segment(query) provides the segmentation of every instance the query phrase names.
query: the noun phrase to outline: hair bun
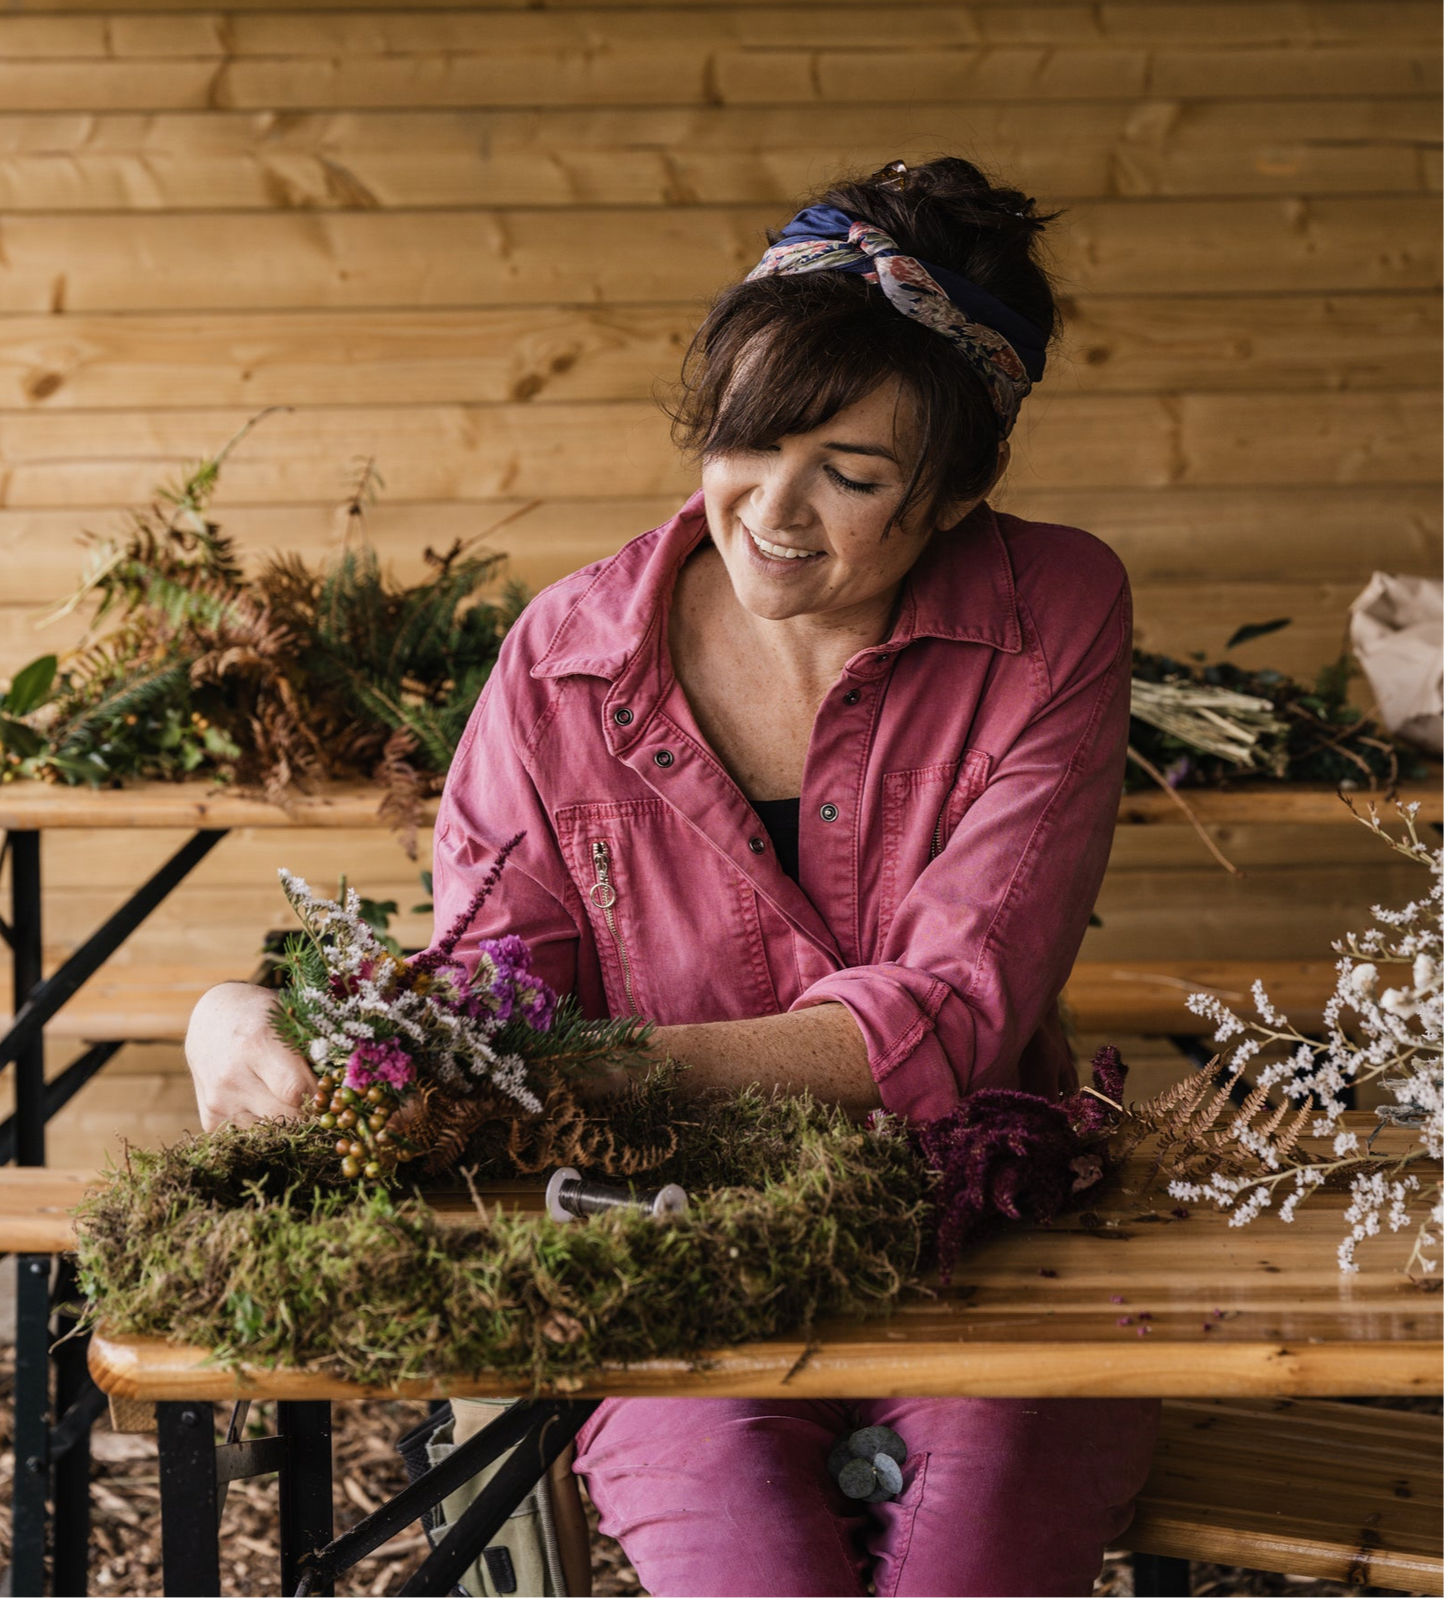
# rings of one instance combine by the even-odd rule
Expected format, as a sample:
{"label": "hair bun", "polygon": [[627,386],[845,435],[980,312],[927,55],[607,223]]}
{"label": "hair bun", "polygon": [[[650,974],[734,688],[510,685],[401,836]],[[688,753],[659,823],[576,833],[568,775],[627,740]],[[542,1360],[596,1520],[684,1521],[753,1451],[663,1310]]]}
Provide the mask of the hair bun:
{"label": "hair bun", "polygon": [[1037,213],[1035,200],[1019,189],[993,182],[977,165],[960,157],[942,156],[913,167],[895,159],[868,176],[842,181],[812,200],[861,216],[893,237],[906,252],[966,276],[1038,327],[1047,341],[1057,330],[1058,314],[1048,277],[1038,257],[1036,240],[1058,213]]}

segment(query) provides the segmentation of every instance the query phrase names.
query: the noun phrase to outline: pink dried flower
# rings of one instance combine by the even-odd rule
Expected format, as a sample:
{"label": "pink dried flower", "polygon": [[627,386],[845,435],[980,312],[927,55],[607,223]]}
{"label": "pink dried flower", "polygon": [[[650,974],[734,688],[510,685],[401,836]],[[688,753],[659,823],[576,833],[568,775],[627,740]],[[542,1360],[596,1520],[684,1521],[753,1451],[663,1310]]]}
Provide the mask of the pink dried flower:
{"label": "pink dried flower", "polygon": [[1133,1317],[1125,1315],[1118,1318],[1117,1324],[1121,1326],[1133,1325]]}
{"label": "pink dried flower", "polygon": [[377,1083],[399,1090],[410,1084],[415,1079],[415,1066],[410,1056],[395,1042],[367,1042],[357,1044],[348,1062],[344,1085],[355,1090],[362,1090]]}
{"label": "pink dried flower", "polygon": [[1120,1294],[1114,1294],[1110,1296],[1110,1303],[1121,1304],[1126,1302],[1124,1295]]}

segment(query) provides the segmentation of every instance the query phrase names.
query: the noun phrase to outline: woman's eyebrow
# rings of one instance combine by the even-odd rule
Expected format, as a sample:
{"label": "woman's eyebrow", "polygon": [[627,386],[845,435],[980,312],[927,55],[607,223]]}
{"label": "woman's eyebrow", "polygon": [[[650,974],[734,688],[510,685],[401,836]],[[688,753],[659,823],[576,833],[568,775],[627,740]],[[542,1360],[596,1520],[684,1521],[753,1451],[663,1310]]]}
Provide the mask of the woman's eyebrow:
{"label": "woman's eyebrow", "polygon": [[883,458],[898,465],[897,457],[889,450],[881,446],[864,444],[848,443],[837,441],[826,441],[822,447],[835,451]]}

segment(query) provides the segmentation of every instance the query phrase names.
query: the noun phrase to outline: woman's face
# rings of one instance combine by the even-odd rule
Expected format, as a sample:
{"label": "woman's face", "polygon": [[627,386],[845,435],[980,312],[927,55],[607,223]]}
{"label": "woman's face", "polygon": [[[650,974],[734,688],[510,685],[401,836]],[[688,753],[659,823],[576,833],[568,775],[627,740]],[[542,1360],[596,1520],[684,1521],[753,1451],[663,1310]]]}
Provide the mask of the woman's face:
{"label": "woman's face", "polygon": [[740,604],[755,615],[773,621],[814,614],[843,622],[891,598],[938,526],[954,525],[972,505],[947,506],[934,518],[918,507],[884,537],[911,474],[916,449],[907,404],[896,377],[810,432],[787,436],[770,446],[704,458],[701,476],[709,528]]}

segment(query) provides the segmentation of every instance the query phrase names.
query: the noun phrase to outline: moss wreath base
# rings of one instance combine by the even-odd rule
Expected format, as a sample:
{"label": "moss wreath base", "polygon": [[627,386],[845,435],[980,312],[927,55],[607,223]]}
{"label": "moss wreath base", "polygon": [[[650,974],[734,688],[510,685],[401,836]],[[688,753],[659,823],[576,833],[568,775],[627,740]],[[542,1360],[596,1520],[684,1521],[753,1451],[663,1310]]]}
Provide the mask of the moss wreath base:
{"label": "moss wreath base", "polygon": [[[1094,1197],[1108,1162],[1096,1151],[1112,1129],[1096,1097],[1051,1102],[1002,1089],[974,1094],[955,1115],[909,1136],[898,1119],[878,1114],[864,1127],[806,1096],[765,1095],[756,1089],[700,1102],[675,1095],[675,1075],[658,1071],[609,1109],[608,1124],[631,1146],[666,1128],[676,1148],[645,1175],[646,1186],[679,1181],[691,1195],[688,1213],[664,1225],[637,1211],[616,1210],[573,1224],[481,1206],[474,1224],[442,1223],[417,1189],[379,1186],[364,1190],[338,1175],[330,1138],[306,1123],[267,1123],[190,1138],[166,1150],[136,1150],[78,1213],[80,1281],[108,1335],[147,1335],[203,1347],[226,1365],[288,1365],[378,1386],[484,1370],[567,1388],[570,1379],[599,1366],[670,1357],[697,1360],[716,1347],[806,1328],[819,1317],[886,1314],[934,1263],[1010,1217],[1037,1222]],[[482,1140],[468,1150],[468,1175],[485,1182],[519,1174],[498,1142]]]}

